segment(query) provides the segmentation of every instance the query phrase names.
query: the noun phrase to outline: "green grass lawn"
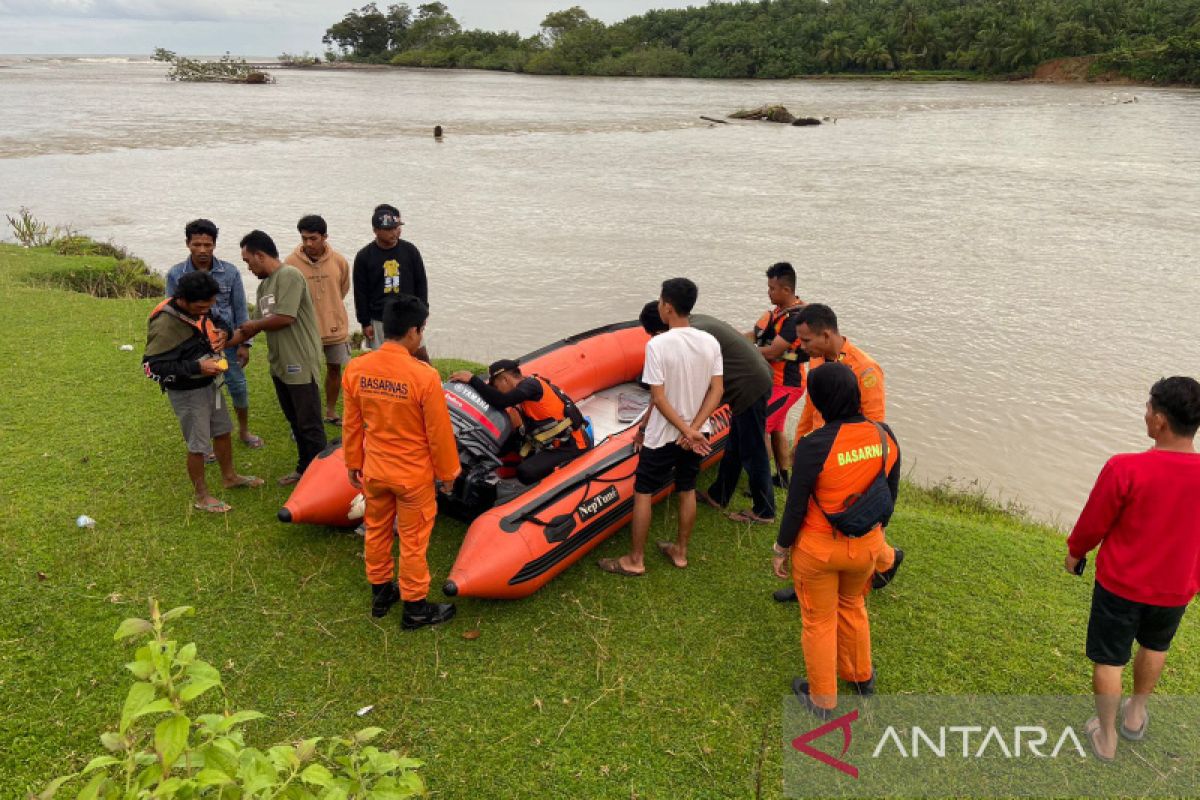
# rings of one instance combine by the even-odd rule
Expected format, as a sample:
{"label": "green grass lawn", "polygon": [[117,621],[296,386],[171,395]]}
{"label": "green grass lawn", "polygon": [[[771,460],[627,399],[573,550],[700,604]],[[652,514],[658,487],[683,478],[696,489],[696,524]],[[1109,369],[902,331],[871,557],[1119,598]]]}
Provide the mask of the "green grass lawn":
{"label": "green grass lawn", "polygon": [[[132,654],[111,635],[123,617],[144,615],[151,595],[168,607],[194,604],[198,614],[177,624],[176,633],[222,670],[234,707],[260,710],[270,718],[251,725],[250,740],[260,745],[376,725],[388,730],[385,742],[427,762],[422,772],[436,798],[580,797],[585,798],[781,797],[781,698],[800,669],[798,608],[771,603],[770,547],[775,531],[735,524],[702,507],[687,571],[651,557],[648,577],[632,580],[601,573],[587,558],[529,599],[514,602],[458,601],[458,618],[442,628],[402,633],[397,610],[378,622],[369,616],[360,537],[338,530],[280,525],[274,515],[288,494],[272,480],[290,470],[296,457],[259,348],[249,368],[253,427],[268,443],[263,451],[234,446],[238,469],[270,479],[266,488],[223,493],[235,508],[228,516],[191,513],[182,440],[167,401],[139,369],[149,300],[108,300],[31,285],[28,276],[76,260],[0,245],[0,358],[4,375],[0,409],[0,742],[0,797],[20,797],[52,776],[77,769],[100,749],[97,736],[114,725],[130,679],[121,666]],[[909,553],[897,583],[869,599],[880,692],[920,694],[1063,694],[1089,691],[1090,666],[1082,652],[1091,583],[1062,572],[1062,534],[968,502],[907,486],[888,536]],[[1186,617],[1160,689],[1169,694],[1200,692],[1200,614]],[[464,527],[439,520],[428,554],[436,588],[452,564]],[[672,533],[676,506],[670,501],[656,508],[652,538]],[[629,543],[625,530],[597,549],[595,556],[619,555]],[[76,528],[75,517],[86,513],[99,521],[94,530]]]}

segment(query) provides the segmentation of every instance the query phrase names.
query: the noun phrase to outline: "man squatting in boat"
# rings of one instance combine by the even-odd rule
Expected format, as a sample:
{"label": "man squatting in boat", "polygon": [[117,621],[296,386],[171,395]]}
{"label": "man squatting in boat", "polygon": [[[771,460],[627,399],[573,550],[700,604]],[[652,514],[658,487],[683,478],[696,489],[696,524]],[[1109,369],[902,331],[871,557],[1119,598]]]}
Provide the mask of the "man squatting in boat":
{"label": "man squatting in boat", "polygon": [[519,452],[522,459],[516,469],[516,477],[522,485],[530,485],[543,479],[556,469],[591,448],[591,438],[586,430],[583,416],[570,397],[548,380],[537,375],[523,376],[518,361],[505,359],[492,363],[488,368],[489,383],[465,370],[452,373],[450,380],[468,384],[490,405],[499,409],[515,409],[520,417]]}

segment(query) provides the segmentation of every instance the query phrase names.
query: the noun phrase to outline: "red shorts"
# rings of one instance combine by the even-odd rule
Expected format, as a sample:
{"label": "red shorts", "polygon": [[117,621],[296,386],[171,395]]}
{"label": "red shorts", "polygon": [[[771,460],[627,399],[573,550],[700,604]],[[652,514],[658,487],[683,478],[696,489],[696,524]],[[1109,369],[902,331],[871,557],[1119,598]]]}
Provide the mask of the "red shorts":
{"label": "red shorts", "polygon": [[787,415],[792,408],[803,396],[805,391],[803,387],[774,386],[772,391],[767,410],[766,432],[771,433],[784,431]]}

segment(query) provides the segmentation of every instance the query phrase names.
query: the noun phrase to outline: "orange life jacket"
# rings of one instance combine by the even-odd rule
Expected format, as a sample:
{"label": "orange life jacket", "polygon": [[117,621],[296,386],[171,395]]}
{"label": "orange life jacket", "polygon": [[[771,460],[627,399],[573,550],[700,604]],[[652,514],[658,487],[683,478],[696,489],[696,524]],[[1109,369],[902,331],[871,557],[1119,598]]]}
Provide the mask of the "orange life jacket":
{"label": "orange life jacket", "polygon": [[183,313],[171,304],[172,298],[167,298],[158,304],[150,314],[148,319],[152,319],[161,313],[165,313],[195,328],[209,343],[211,349],[215,354],[221,350],[221,331],[213,324],[208,314],[201,315],[200,319],[194,319]]}
{"label": "orange life jacket", "polygon": [[571,439],[580,450],[587,450],[591,445],[584,428],[585,423],[582,414],[571,399],[551,382],[537,375],[530,375],[542,385],[542,397],[536,401],[524,401],[518,405],[526,429],[526,440],[521,450],[523,456],[535,451],[560,447]]}
{"label": "orange life jacket", "polygon": [[[774,382],[776,386],[786,385],[785,374],[790,366],[794,370],[793,385],[803,387],[804,371],[799,367],[809,359],[803,349],[798,336],[779,357],[771,360],[771,365],[774,372]],[[756,344],[760,347],[767,347],[779,336],[788,317],[797,314],[804,306],[800,304],[788,309],[773,308],[765,311],[756,324],[757,335]]]}

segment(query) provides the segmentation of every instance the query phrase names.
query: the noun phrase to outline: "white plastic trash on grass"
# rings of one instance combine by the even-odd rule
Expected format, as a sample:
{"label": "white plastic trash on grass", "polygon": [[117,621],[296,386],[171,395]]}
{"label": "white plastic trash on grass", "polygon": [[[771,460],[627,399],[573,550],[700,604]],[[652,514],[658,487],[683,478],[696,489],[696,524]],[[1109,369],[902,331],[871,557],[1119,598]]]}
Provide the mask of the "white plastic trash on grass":
{"label": "white plastic trash on grass", "polygon": [[81,515],[77,518],[76,523],[79,528],[93,529],[96,525],[96,520],[86,515]]}
{"label": "white plastic trash on grass", "polygon": [[132,352],[134,349],[133,345],[129,344],[124,344],[119,347],[119,350],[125,352]]}

